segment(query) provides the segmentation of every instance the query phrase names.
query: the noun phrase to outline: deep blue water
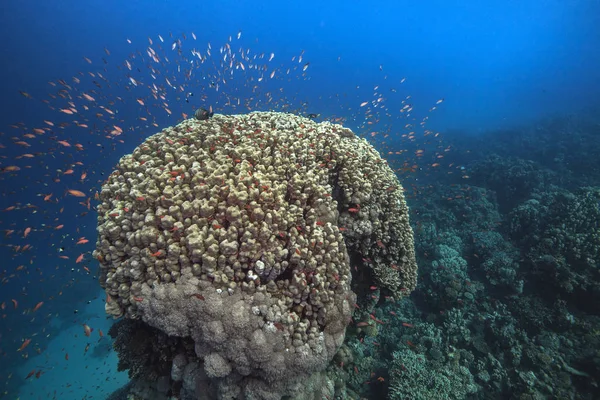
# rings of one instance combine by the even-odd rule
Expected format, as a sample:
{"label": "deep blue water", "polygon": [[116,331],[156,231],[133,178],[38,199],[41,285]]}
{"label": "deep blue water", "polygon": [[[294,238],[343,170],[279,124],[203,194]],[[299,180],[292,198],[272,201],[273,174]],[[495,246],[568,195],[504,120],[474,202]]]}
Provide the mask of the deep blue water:
{"label": "deep blue water", "polygon": [[[594,169],[593,154],[582,153],[598,144],[597,122],[600,99],[600,3],[592,0],[554,1],[384,1],[371,4],[352,1],[307,2],[243,1],[208,2],[172,1],[3,2],[0,20],[2,38],[0,137],[0,167],[18,166],[20,171],[5,170],[0,177],[1,241],[0,302],[5,305],[0,322],[0,398],[50,398],[52,384],[42,378],[64,368],[65,351],[49,351],[51,338],[69,332],[63,342],[76,347],[82,367],[91,353],[100,359],[110,347],[106,337],[93,336],[94,349],[88,353],[82,324],[110,325],[103,315],[103,295],[95,278],[97,266],[91,255],[96,238],[93,196],[121,156],[164,127],[178,123],[198,106],[213,107],[217,113],[229,114],[271,110],[321,114],[320,119],[342,118],[345,125],[372,141],[385,157],[390,152],[389,161],[393,168],[408,167],[401,170],[411,207],[430,203],[428,188],[411,185],[445,183],[448,176],[470,175],[469,169],[459,169],[474,159],[485,159],[484,143],[497,142],[496,153],[530,159],[551,169],[574,168],[578,158],[582,159],[578,176],[587,186],[599,185],[595,173],[586,178],[583,172]],[[545,126],[549,138],[545,143],[536,142],[535,127],[552,117],[596,120],[580,129]],[[83,386],[78,393],[65,394],[55,398],[82,398],[81,392],[103,398],[110,392]],[[255,64],[267,67],[264,71],[238,65],[243,53],[249,59],[262,55]],[[237,58],[224,75],[219,74],[229,63],[220,51],[227,43]],[[524,132],[531,133],[530,149],[515,139],[527,136]],[[30,364],[42,374],[25,380]],[[66,194],[68,188],[85,192],[84,199]],[[148,55],[149,46],[156,52],[160,62],[153,62]],[[149,88],[154,83],[163,99],[153,97]],[[479,186],[489,188],[490,177],[480,177]],[[102,380],[116,373],[112,367],[102,371]],[[25,338],[33,339],[27,349],[17,351]],[[78,109],[74,116],[58,110],[71,107]],[[196,48],[207,60],[203,63],[191,51]],[[425,149],[425,157],[415,156],[417,149]],[[124,134],[111,135],[117,125]],[[84,236],[90,243],[75,244]],[[33,246],[23,252],[15,246]],[[71,147],[62,146],[57,140],[67,141]],[[570,164],[564,162],[564,155],[572,157]],[[42,135],[32,129],[47,129]],[[404,137],[414,131],[415,139]],[[83,262],[74,262],[83,253]],[[408,104],[412,110],[400,112]]]}

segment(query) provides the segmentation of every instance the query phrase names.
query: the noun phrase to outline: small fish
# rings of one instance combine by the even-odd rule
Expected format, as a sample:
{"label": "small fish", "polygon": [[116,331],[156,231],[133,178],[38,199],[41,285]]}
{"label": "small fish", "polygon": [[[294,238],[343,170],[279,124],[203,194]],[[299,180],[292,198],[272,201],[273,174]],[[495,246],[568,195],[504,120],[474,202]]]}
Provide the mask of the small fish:
{"label": "small fish", "polygon": [[17,351],[19,352],[24,350],[31,342],[31,339],[27,338],[29,339],[25,339],[20,347]]}
{"label": "small fish", "polygon": [[41,307],[44,303],[45,302],[41,301],[33,308],[32,312],[35,312],[41,308]]}
{"label": "small fish", "polygon": [[75,262],[78,263],[82,262],[84,258],[84,254],[82,252],[77,258]]}
{"label": "small fish", "polygon": [[84,323],[83,325],[85,337],[86,335],[88,338],[93,330],[93,329],[88,326],[88,325]]}
{"label": "small fish", "polygon": [[78,190],[68,189],[67,192],[71,195],[77,197],[86,197],[85,193],[82,192]]}

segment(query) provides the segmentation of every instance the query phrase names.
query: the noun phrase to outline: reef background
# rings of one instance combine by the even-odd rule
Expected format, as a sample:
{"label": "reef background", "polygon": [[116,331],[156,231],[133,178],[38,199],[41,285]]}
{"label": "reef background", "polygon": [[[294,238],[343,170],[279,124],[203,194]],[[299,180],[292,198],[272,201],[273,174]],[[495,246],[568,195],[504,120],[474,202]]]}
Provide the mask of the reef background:
{"label": "reef background", "polygon": [[[599,8],[596,1],[449,3],[382,2],[366,7],[340,1],[285,4],[278,2],[138,2],[94,1],[82,3],[14,2],[5,4],[0,19],[2,38],[0,137],[0,241],[0,284],[0,397],[28,399],[57,396],[106,396],[128,379],[125,372],[118,373],[116,357],[107,334],[111,322],[103,316],[104,298],[97,279],[98,264],[91,257],[97,215],[65,191],[80,188],[91,200],[121,156],[164,127],[174,125],[200,105],[213,105],[218,113],[229,114],[260,110],[322,114],[319,118],[340,122],[371,141],[389,162],[406,189],[419,265],[419,284],[411,297],[398,304],[383,301],[372,309],[376,318],[386,323],[367,329],[348,328],[346,343],[328,372],[348,396],[374,398],[598,398],[599,297],[600,141],[600,52]],[[218,49],[228,42],[238,54],[276,54],[268,72],[276,70],[275,78],[258,81],[257,71],[228,66]],[[184,72],[194,46],[205,54],[210,41],[213,56],[187,79]],[[141,89],[154,82],[153,73],[165,101],[155,101]],[[84,113],[82,92],[93,95],[95,110]],[[211,82],[225,70],[229,83],[216,91]],[[158,49],[161,63],[146,62],[148,45]],[[80,112],[73,117],[57,111],[74,102]],[[57,139],[81,144],[84,150],[57,144]],[[124,128],[124,135],[113,136],[114,125]],[[32,339],[28,348],[18,351],[25,339]],[[81,236],[90,240],[90,244],[76,245]],[[83,323],[95,330],[85,337]],[[135,99],[144,98],[147,104],[141,107]],[[144,84],[135,87],[130,77]],[[195,93],[188,103],[186,93]]]}

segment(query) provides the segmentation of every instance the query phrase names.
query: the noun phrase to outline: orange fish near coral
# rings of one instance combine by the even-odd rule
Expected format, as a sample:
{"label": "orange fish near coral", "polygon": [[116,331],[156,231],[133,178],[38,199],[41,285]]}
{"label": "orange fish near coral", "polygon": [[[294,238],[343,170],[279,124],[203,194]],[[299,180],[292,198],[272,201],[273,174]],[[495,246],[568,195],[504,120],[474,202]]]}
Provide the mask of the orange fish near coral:
{"label": "orange fish near coral", "polygon": [[72,189],[68,189],[67,192],[71,195],[77,197],[86,197],[85,193],[81,192],[82,191]]}

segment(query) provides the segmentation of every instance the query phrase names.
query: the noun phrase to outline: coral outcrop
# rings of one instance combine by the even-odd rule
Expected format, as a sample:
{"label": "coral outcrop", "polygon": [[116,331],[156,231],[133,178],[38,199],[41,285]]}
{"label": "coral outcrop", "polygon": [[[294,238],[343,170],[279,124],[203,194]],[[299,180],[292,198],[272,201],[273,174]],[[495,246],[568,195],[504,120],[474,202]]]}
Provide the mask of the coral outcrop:
{"label": "coral outcrop", "polygon": [[[296,115],[276,113],[254,113],[232,116],[216,115],[208,120],[190,119],[150,137],[129,155],[124,156],[101,189],[96,254],[101,266],[100,283],[107,293],[106,312],[114,316],[141,321],[165,335],[182,339],[180,345],[169,346],[172,371],[159,386],[184,398],[201,392],[214,393],[217,398],[279,398],[285,395],[301,398],[307,394],[301,383],[302,378],[319,382],[312,393],[322,394],[329,386],[318,372],[324,370],[341,345],[356,301],[352,286],[352,270],[367,271],[370,281],[399,299],[416,288],[416,268],[413,239],[401,185],[391,169],[374,148],[347,128],[326,122],[319,124]],[[192,339],[195,348],[183,344]]]}

